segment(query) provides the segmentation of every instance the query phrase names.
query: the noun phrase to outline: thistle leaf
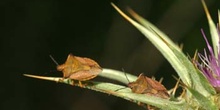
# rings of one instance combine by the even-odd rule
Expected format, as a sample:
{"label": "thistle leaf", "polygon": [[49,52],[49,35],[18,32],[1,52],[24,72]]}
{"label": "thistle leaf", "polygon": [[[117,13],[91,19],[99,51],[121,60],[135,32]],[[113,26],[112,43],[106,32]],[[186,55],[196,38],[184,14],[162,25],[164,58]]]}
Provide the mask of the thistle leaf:
{"label": "thistle leaf", "polygon": [[192,83],[190,79],[191,79],[189,74],[187,74],[187,70],[184,65],[180,62],[174,53],[169,47],[164,40],[163,40],[159,37],[154,34],[156,33],[153,33],[146,28],[135,21],[133,20],[124,13],[116,6],[112,3],[112,6],[127,20],[133,25],[152,42],[153,44],[161,53],[170,63],[177,72],[179,75],[181,79],[186,85],[191,86],[192,86]]}
{"label": "thistle leaf", "polygon": [[[166,42],[167,42],[168,46],[171,47],[171,48],[176,56],[181,59],[178,59],[185,65],[188,71],[192,78],[193,79],[197,79],[192,81],[194,82],[192,83],[197,84],[196,87],[198,91],[199,89],[201,93],[202,92],[201,89],[201,87],[205,87],[202,89],[206,89],[209,93],[214,94],[215,94],[215,90],[214,89],[207,80],[202,74],[201,72],[196,70],[195,68],[189,60],[180,50],[170,38],[165,34],[161,31],[155,26],[145,19],[133,11],[133,10],[130,9],[128,10],[135,19],[142,25],[149,30],[153,30],[150,32],[153,32]],[[202,93],[204,94],[206,93]],[[201,83],[198,83],[199,82]]]}
{"label": "thistle leaf", "polygon": [[187,88],[195,99],[196,99],[200,106],[201,107],[206,110],[218,110],[218,108],[215,104],[214,101],[209,100],[209,99],[201,94],[197,91],[191,88]]}
{"label": "thistle leaf", "polygon": [[153,33],[157,36],[162,37],[160,38],[165,40],[163,41],[165,41],[170,45],[181,51],[181,48],[180,50],[179,46],[176,45],[166,34],[161,31],[154,25],[147,20],[142,17],[131,9],[129,8],[128,7],[128,11],[132,16],[133,17],[143,26],[147,29]]}
{"label": "thistle leaf", "polygon": [[210,95],[209,90],[207,90],[205,85],[208,85],[202,83],[208,83],[207,81],[205,82],[202,80],[201,80],[199,75],[198,74],[196,69],[192,63],[185,55],[181,50],[181,49],[176,46],[167,36],[152,24],[146,20],[141,17],[133,11],[130,8],[129,11],[134,18],[138,21],[140,22],[140,24],[133,20],[125,14],[117,7],[113,4],[112,4],[115,9],[127,20],[132,24],[141,32],[145,35],[145,37],[149,39],[153,44],[169,62],[171,64],[178,74],[183,82],[190,87],[192,87],[198,90],[203,94],[203,95],[208,96]]}
{"label": "thistle leaf", "polygon": [[175,54],[179,59],[185,67],[187,70],[187,74],[189,74],[192,82],[193,86],[190,87],[196,90],[205,96],[210,96],[211,94],[215,94],[215,90],[214,89],[210,84],[206,78],[205,78],[201,72],[197,70],[197,69],[192,63],[184,54],[184,53],[181,52],[172,47],[171,48]]}
{"label": "thistle leaf", "polygon": [[[99,76],[114,80],[121,82],[127,85],[129,82],[132,82],[136,80],[137,78],[136,76],[120,71],[111,69],[103,68],[102,72],[97,76]],[[127,78],[125,77],[127,76]],[[125,75],[126,73],[126,76]]]}
{"label": "thistle leaf", "polygon": [[[135,103],[140,103],[140,102],[144,104],[149,104],[156,107],[167,110],[168,109],[182,110],[180,109],[185,106],[186,106],[186,103],[183,101],[175,102],[168,99],[165,99],[158,97],[145,94],[138,94],[134,93],[127,87],[115,84],[102,82],[90,81],[81,81],[82,85],[79,84],[78,81],[70,79],[64,79],[61,77],[50,77],[38,76],[34,75],[24,74],[25,76],[34,78],[46,80],[58,82],[68,84],[74,86],[78,86],[82,88],[85,88],[108,94],[123,98],[124,99],[131,101]],[[109,75],[111,74],[110,72]],[[114,72],[113,74],[115,74]]]}
{"label": "thistle leaf", "polygon": [[207,7],[204,1],[205,0],[202,0],[202,3],[207,17],[209,25],[211,37],[212,39],[213,47],[215,56],[218,60],[218,54],[219,44],[218,46],[219,42],[219,38],[216,26],[213,21],[211,17]]}
{"label": "thistle leaf", "polygon": [[[203,84],[204,88],[212,95],[215,95],[216,93],[216,91],[210,83],[206,78],[201,71],[197,69],[197,72],[196,72],[198,75],[200,79],[199,81]],[[200,89],[199,91],[201,92]],[[204,94],[203,93],[203,95],[204,95]]]}

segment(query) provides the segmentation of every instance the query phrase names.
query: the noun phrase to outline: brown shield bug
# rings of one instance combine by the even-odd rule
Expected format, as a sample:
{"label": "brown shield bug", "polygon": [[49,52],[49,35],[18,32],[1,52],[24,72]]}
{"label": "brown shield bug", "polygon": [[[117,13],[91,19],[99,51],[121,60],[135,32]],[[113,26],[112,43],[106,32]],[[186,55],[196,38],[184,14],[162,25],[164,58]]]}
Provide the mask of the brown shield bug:
{"label": "brown shield bug", "polygon": [[76,80],[81,81],[89,80],[97,76],[102,70],[102,69],[94,60],[87,58],[80,57],[74,56],[71,54],[69,54],[67,59],[65,63],[61,65],[58,65],[57,68],[58,71],[62,71],[63,72],[63,76],[64,78],[68,78]]}
{"label": "brown shield bug", "polygon": [[[159,97],[166,99],[169,99],[170,97],[170,95],[168,93],[166,88],[159,82],[155,80],[145,76],[144,75],[142,72],[137,79],[137,80],[133,82],[129,82],[128,85],[128,86],[131,90],[133,93],[142,94],[146,94]],[[145,107],[149,110],[157,110],[157,108],[153,106],[144,104],[142,103],[138,103],[138,105]],[[126,74],[125,75],[126,77],[128,81],[129,81]]]}
{"label": "brown shield bug", "polygon": [[156,96],[167,99],[168,97],[169,99],[169,95],[166,88],[160,83],[159,82],[148,77],[144,76],[143,72],[142,74],[140,74],[136,81],[128,83],[128,87],[131,88],[132,92],[140,94],[147,94],[151,95]]}

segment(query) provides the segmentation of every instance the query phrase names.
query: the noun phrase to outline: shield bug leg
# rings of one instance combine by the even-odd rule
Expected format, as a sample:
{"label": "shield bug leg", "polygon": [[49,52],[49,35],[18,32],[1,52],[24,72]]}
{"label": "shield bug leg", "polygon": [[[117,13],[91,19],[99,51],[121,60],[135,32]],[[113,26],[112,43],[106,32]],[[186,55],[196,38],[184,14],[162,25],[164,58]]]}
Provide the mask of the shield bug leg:
{"label": "shield bug leg", "polygon": [[81,81],[78,81],[79,85],[79,87],[83,87],[84,86]]}

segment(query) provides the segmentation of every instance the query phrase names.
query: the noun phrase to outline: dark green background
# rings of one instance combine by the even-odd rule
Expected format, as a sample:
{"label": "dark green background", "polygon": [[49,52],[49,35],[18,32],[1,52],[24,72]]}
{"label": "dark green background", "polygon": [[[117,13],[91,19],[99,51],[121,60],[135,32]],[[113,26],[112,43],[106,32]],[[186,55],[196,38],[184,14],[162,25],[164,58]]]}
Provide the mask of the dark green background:
{"label": "dark green background", "polygon": [[[63,84],[28,78],[23,76],[24,73],[49,76],[62,76],[62,73],[56,71],[56,66],[48,56],[51,55],[61,64],[65,61],[68,54],[73,53],[74,55],[92,58],[98,62],[102,67],[120,70],[124,69],[127,72],[137,75],[143,72],[148,76],[154,75],[157,79],[164,77],[163,84],[170,89],[175,84],[175,80],[171,76],[176,74],[171,67],[162,56],[143,35],[139,32],[116,12],[111,6],[109,0],[31,0],[0,0],[0,62],[1,73],[0,94],[0,109],[3,110],[119,110],[124,109],[128,110],[143,109],[137,105],[116,97]],[[208,25],[200,0],[147,0],[115,0],[113,2],[126,12],[127,5],[157,26],[171,37],[175,42],[184,43],[184,52],[192,56],[197,48],[201,53],[205,46],[203,38],[199,29],[203,28],[209,38]],[[216,23],[217,21],[217,10],[220,6],[219,1],[207,0],[208,7]]]}

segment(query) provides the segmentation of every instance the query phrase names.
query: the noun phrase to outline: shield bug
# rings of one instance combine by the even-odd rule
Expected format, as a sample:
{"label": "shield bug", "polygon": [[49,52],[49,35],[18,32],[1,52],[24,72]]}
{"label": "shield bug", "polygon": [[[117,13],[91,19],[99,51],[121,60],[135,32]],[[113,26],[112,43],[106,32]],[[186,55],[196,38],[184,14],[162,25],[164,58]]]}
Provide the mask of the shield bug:
{"label": "shield bug", "polygon": [[[129,82],[128,85],[128,86],[132,91],[134,93],[142,94],[146,94],[155,96],[167,99],[170,97],[168,93],[166,88],[159,82],[148,77],[144,76],[144,75],[142,72],[137,79],[137,80],[133,82]],[[146,105],[142,103],[137,103],[141,106],[145,107],[149,110],[156,110],[157,108],[153,106],[149,105],[146,106]],[[128,81],[129,81],[126,75],[125,73],[125,75],[126,77]]]}
{"label": "shield bug", "polygon": [[78,57],[71,54],[69,54],[67,59],[65,63],[61,65],[58,65],[57,68],[58,71],[62,71],[63,72],[63,76],[64,78],[68,78],[76,80],[81,81],[89,80],[97,76],[102,70],[102,68],[93,60],[88,58]]}
{"label": "shield bug", "polygon": [[142,74],[140,74],[136,81],[128,83],[128,87],[131,88],[132,92],[140,94],[147,94],[151,95],[156,96],[167,99],[168,97],[169,99],[169,95],[166,88],[159,82],[148,77],[144,76],[143,72]]}

